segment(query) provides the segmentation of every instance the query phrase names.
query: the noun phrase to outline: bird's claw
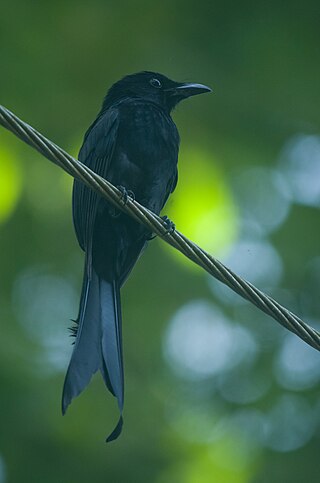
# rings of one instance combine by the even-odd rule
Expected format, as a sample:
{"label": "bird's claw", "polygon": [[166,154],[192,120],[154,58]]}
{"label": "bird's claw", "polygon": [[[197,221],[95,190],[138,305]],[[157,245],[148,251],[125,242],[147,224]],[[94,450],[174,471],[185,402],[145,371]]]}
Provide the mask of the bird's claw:
{"label": "bird's claw", "polygon": [[[161,216],[161,219],[165,222],[166,228],[167,228],[165,233],[163,234],[165,235],[174,233],[175,229],[175,224],[166,216]],[[149,241],[153,240],[157,235],[153,233],[151,233],[151,235],[146,239]]]}
{"label": "bird's claw", "polygon": [[170,234],[170,235],[174,233],[176,227],[175,226],[174,222],[171,220],[166,216],[161,216],[162,219],[165,223],[167,229],[165,235]]}
{"label": "bird's claw", "polygon": [[120,201],[124,204],[122,205],[126,205],[130,197],[131,200],[135,200],[135,196],[133,192],[131,190],[127,190],[124,186],[119,185],[117,187],[121,193],[121,197]]}

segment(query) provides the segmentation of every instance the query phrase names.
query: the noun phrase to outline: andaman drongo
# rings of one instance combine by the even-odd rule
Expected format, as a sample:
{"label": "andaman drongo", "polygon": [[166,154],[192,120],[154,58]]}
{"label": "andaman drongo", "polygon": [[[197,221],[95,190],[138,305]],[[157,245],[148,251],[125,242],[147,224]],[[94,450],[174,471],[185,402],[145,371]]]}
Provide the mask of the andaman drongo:
{"label": "andaman drongo", "polygon": [[[126,214],[116,210],[104,199],[79,181],[75,179],[73,190],[73,220],[78,241],[85,254],[85,266],[79,312],[75,332],[76,338],[63,389],[62,408],[64,414],[73,398],[82,392],[96,371],[100,370],[107,388],[117,399],[121,419],[106,441],[116,439],[121,432],[124,397],[124,384],[121,324],[120,289],[150,238],[150,232]],[[170,114],[174,107],[182,100],[212,90],[202,84],[174,82],[163,75],[153,72],[142,72],[124,77],[109,89],[97,118],[86,132],[79,156],[80,161],[121,189],[131,191],[138,202],[158,214],[177,185],[177,167],[179,144],[179,134]]]}

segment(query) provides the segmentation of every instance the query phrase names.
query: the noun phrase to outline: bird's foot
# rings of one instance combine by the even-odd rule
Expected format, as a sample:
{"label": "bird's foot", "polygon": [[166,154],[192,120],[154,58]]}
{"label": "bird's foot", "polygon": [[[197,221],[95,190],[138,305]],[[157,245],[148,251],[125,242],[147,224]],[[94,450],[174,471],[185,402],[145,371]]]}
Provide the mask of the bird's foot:
{"label": "bird's foot", "polygon": [[[117,186],[117,187],[121,193],[121,196],[120,201],[123,205],[124,206],[126,205],[129,199],[134,200],[135,200],[135,196],[133,192],[131,190],[127,190],[124,186],[120,185]],[[109,211],[110,216],[112,216],[112,218],[118,218],[121,214],[121,210],[120,210],[113,206],[110,206]]]}
{"label": "bird's foot", "polygon": [[[165,223],[167,229],[164,235],[170,234],[174,233],[175,229],[175,224],[166,216],[161,216],[161,218]],[[151,235],[146,239],[149,241],[153,240],[157,235],[153,233],[151,233]]]}
{"label": "bird's foot", "polygon": [[129,198],[134,201],[135,199],[135,195],[132,190],[128,190],[123,186],[119,185],[117,187],[121,193],[121,197],[120,201],[124,204],[122,205],[126,205],[129,199]]}
{"label": "bird's foot", "polygon": [[174,233],[176,227],[175,226],[174,222],[171,220],[165,215],[166,216],[161,216],[162,220],[165,222],[166,228],[167,229],[165,235],[167,234],[171,234],[170,235]]}

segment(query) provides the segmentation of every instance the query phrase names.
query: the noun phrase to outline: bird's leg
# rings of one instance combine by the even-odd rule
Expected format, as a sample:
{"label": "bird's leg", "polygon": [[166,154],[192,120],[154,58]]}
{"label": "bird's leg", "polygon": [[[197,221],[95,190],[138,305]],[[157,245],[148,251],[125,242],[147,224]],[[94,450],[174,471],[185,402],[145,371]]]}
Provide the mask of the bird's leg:
{"label": "bird's leg", "polygon": [[[167,229],[165,234],[163,235],[172,234],[175,230],[175,224],[165,215],[163,216],[161,216],[161,218],[165,223]],[[154,239],[157,235],[155,234],[151,234],[147,240],[149,241]]]}
{"label": "bird's leg", "polygon": [[125,205],[127,204],[129,198],[131,198],[133,200],[135,200],[135,196],[133,192],[131,190],[127,190],[124,186],[118,185],[117,187],[122,194],[121,198],[121,202]]}
{"label": "bird's leg", "polygon": [[[134,191],[128,190],[123,186],[122,185],[118,185],[117,187],[121,193],[121,196],[120,201],[123,203],[124,207],[127,203],[129,198],[130,198],[135,201],[135,196],[133,192]],[[114,207],[110,207],[109,212],[112,217],[115,218],[119,217],[121,213],[121,211]]]}

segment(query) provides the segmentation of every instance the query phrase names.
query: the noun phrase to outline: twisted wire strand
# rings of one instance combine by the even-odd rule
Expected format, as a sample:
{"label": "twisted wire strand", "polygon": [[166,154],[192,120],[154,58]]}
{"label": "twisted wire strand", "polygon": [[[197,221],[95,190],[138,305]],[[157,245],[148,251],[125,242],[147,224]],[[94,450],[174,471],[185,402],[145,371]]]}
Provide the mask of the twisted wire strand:
{"label": "twisted wire strand", "polygon": [[242,297],[270,316],[287,329],[294,333],[311,346],[320,351],[320,333],[311,327],[298,317],[279,303],[233,272],[219,261],[198,246],[177,230],[172,233],[168,233],[166,222],[161,218],[134,200],[130,198],[124,203],[122,192],[108,181],[98,175],[20,119],[6,108],[0,105],[0,124],[39,152],[48,159],[63,169],[72,176],[81,180],[89,187],[93,189],[119,209],[131,216],[137,221],[143,224],[150,230],[218,280],[226,285]]}

